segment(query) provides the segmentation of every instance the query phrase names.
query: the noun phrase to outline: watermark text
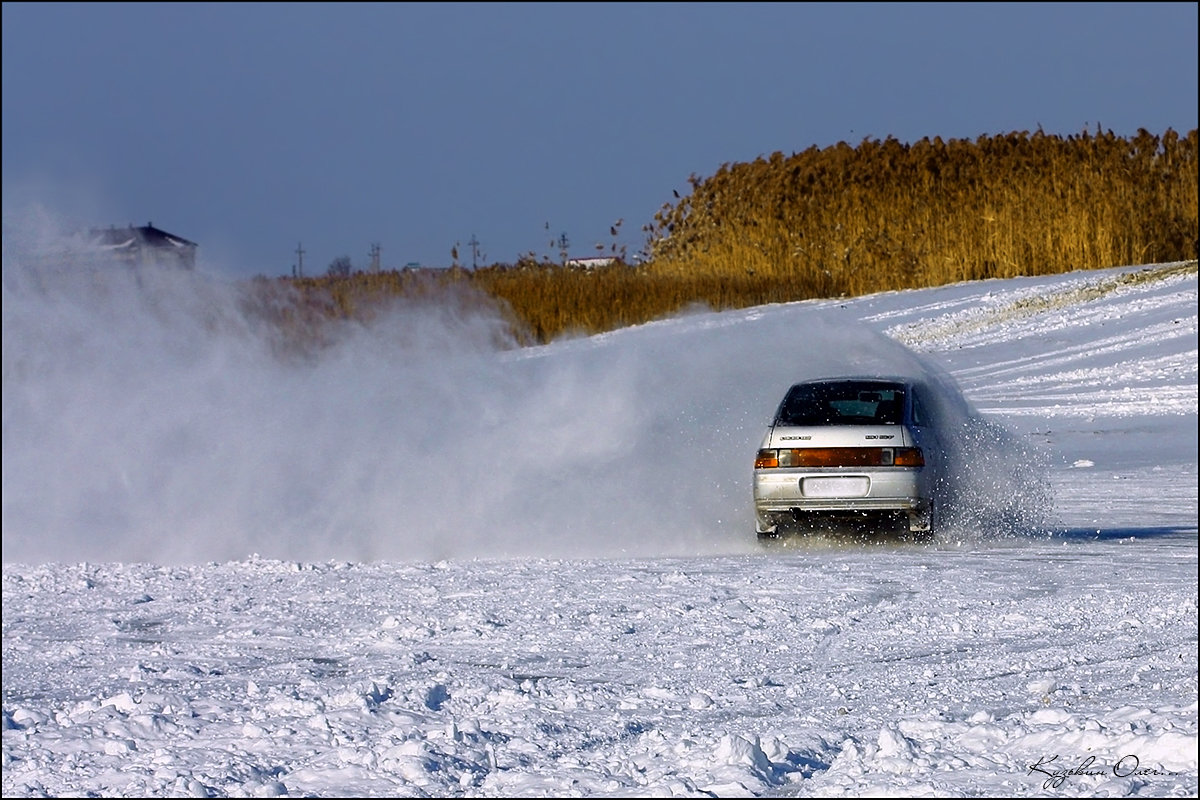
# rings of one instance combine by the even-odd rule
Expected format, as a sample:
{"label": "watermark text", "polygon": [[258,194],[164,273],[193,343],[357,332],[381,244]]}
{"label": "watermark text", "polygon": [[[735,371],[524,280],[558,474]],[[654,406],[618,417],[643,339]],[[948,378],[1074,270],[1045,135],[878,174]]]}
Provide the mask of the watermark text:
{"label": "watermark text", "polygon": [[1043,789],[1059,788],[1071,777],[1092,776],[1124,778],[1131,777],[1174,776],[1180,773],[1152,767],[1143,767],[1137,755],[1130,754],[1124,756],[1110,766],[1098,764],[1094,756],[1089,756],[1075,766],[1066,766],[1065,762],[1060,762],[1058,754],[1048,757],[1044,756],[1028,767],[1028,775],[1040,774],[1046,776],[1042,785]]}

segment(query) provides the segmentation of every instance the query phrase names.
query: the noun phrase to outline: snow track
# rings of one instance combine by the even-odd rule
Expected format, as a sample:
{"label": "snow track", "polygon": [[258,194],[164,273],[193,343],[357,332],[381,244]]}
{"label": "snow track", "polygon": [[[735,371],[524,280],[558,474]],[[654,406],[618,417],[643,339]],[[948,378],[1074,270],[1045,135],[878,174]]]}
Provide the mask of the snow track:
{"label": "snow track", "polygon": [[[63,457],[25,452],[15,420],[38,409],[20,376],[9,372],[11,296],[5,295],[5,544],[54,555],[3,564],[3,794],[7,796],[610,796],[1197,796],[1197,621],[1196,272],[1169,266],[1153,278],[1133,268],[691,316],[499,358],[502,370],[481,357],[446,367],[461,383],[477,367],[493,380],[473,440],[513,460],[500,483],[484,487],[491,524],[464,528],[457,540],[414,524],[438,518],[389,499],[401,557],[362,558],[352,537],[331,542],[354,557],[311,558],[306,516],[262,542],[305,554],[192,559],[76,558],[67,539],[37,528],[36,503],[10,513],[10,496],[40,488],[18,468]],[[802,359],[768,374],[783,331],[803,331],[810,339],[785,352],[866,360],[876,339],[844,331],[878,323],[958,379],[977,408],[1046,455],[1055,519],[1046,531],[964,530],[924,545],[823,538],[762,550],[749,526],[748,458],[786,374],[804,370]],[[527,418],[562,433],[565,449],[591,454],[583,468],[543,446],[530,461],[509,444],[504,423]],[[554,507],[553,494],[580,496],[589,482],[608,492],[543,536],[539,506],[509,505],[508,489]],[[359,481],[370,481],[371,463],[353,458],[372,430],[357,429],[351,449],[320,439]],[[127,521],[150,521],[170,543],[169,497],[154,495]],[[664,463],[695,463],[656,494],[647,488]],[[616,438],[591,445],[571,423],[582,414]],[[674,529],[647,511],[665,504],[685,520]],[[593,404],[597,376],[626,379]],[[288,496],[320,518],[325,496]],[[395,422],[396,446],[415,459],[421,448],[404,449],[406,428]],[[207,518],[196,511],[188,534],[205,533]],[[186,476],[206,475],[185,460],[173,465]],[[237,386],[217,385],[244,412]],[[426,537],[449,553],[429,558]],[[334,375],[353,375],[349,357]]]}

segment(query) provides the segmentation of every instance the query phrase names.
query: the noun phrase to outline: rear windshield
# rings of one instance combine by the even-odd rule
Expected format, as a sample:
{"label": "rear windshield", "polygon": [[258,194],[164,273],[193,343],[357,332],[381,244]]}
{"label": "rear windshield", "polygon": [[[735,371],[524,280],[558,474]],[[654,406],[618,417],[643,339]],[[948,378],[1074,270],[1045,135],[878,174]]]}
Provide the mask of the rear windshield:
{"label": "rear windshield", "polygon": [[904,402],[904,387],[897,383],[846,382],[797,384],[789,390],[778,410],[776,424],[792,426],[856,425],[901,424]]}

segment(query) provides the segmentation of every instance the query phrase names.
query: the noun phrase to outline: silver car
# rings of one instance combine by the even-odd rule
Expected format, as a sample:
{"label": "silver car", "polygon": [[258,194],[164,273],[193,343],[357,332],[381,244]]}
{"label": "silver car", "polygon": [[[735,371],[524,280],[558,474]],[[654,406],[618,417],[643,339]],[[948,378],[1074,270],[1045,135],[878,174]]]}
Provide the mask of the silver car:
{"label": "silver car", "polygon": [[935,489],[939,482],[941,455],[931,414],[932,390],[916,378],[863,377],[828,378],[797,383],[787,391],[758,450],[754,466],[753,488],[757,533],[761,540],[834,524],[858,530],[900,530],[929,536],[934,526]]}

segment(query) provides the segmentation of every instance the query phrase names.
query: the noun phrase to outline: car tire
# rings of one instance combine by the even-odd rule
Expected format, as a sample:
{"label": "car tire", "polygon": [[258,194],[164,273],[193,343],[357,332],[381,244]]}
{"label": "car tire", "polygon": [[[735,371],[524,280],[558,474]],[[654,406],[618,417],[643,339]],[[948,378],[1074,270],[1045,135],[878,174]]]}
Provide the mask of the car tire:
{"label": "car tire", "polygon": [[908,532],[916,538],[927,539],[935,537],[936,525],[935,511],[932,505],[921,513],[908,516]]}

